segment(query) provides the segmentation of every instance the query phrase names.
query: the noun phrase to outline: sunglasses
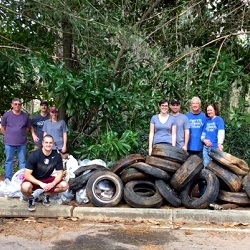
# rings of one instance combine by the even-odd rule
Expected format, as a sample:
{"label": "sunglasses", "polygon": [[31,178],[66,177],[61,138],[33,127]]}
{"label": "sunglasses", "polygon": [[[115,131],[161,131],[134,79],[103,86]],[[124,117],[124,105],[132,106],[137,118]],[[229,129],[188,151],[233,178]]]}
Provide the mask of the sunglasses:
{"label": "sunglasses", "polygon": [[19,103],[13,103],[14,106],[21,106],[23,104]]}

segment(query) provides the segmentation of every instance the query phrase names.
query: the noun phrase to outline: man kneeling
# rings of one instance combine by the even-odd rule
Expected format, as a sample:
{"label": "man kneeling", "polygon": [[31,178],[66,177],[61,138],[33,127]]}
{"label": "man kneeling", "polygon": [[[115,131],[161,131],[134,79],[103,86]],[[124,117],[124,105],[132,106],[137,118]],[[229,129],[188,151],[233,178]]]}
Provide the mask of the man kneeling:
{"label": "man kneeling", "polygon": [[[35,199],[32,195],[33,191],[40,188],[44,190],[43,197],[43,205],[50,206],[49,196],[53,194],[63,192],[67,190],[69,186],[67,182],[63,180],[63,163],[61,155],[55,150],[52,150],[54,145],[54,138],[50,135],[44,135],[42,143],[42,148],[34,151],[30,154],[26,163],[25,170],[24,180],[21,185],[21,190],[22,194],[28,198],[28,211],[35,211],[36,209]],[[51,176],[54,170],[56,170],[56,176]]]}

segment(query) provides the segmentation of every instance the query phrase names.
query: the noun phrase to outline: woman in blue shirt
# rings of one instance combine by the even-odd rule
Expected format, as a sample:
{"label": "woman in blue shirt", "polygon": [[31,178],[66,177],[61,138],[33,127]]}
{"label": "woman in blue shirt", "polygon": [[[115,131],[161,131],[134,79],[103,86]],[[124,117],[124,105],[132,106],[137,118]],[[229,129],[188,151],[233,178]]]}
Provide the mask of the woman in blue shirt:
{"label": "woman in blue shirt", "polygon": [[205,168],[208,165],[211,160],[211,159],[208,154],[212,147],[213,148],[223,150],[223,144],[225,137],[225,128],[224,121],[219,115],[219,110],[216,104],[207,104],[205,108],[205,113],[208,118],[205,123],[203,129],[201,137],[201,139],[204,145],[203,146],[203,163]]}

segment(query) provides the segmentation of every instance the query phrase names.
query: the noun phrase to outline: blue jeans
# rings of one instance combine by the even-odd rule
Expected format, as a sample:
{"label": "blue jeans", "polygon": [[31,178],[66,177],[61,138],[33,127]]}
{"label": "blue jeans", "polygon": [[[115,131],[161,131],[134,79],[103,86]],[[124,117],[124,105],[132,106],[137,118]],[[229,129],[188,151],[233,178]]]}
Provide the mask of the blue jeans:
{"label": "blue jeans", "polygon": [[26,160],[26,155],[27,149],[26,145],[17,146],[13,146],[5,145],[5,152],[6,156],[5,167],[5,178],[11,179],[13,175],[13,167],[15,155],[15,152],[17,152],[18,159],[19,165],[19,169],[25,168]]}
{"label": "blue jeans", "polygon": [[211,158],[208,154],[210,152],[211,148],[212,147],[208,147],[204,146],[203,149],[203,162],[204,168],[206,168],[208,164],[209,164],[212,159]]}

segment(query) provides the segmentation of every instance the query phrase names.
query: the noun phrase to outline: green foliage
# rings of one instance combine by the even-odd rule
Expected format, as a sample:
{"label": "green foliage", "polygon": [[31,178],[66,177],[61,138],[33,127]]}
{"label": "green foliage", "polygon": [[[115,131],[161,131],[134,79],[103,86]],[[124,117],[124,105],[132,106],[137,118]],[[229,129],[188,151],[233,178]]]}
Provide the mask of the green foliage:
{"label": "green foliage", "polygon": [[138,146],[138,134],[137,132],[133,132],[129,130],[125,130],[119,138],[119,136],[117,132],[111,131],[107,131],[106,133],[102,134],[100,139],[100,143],[94,144],[90,146],[84,146],[80,149],[74,152],[77,155],[81,157],[79,158],[84,158],[86,157],[90,159],[95,159],[100,158],[107,162],[112,162],[116,161],[125,156],[132,153],[134,146]]}
{"label": "green foliage", "polygon": [[[250,126],[249,128],[250,120],[250,114],[246,112],[243,112],[241,108],[239,107],[234,107],[230,113],[229,111],[228,117],[229,117],[226,121],[226,131],[225,146],[224,150],[229,153],[238,157],[246,161],[249,165],[250,167]],[[244,103],[246,102],[241,102]]]}

